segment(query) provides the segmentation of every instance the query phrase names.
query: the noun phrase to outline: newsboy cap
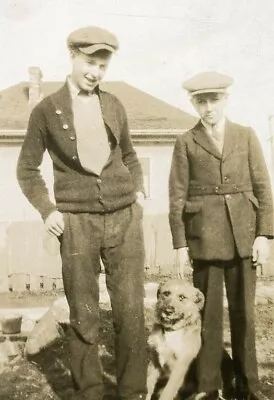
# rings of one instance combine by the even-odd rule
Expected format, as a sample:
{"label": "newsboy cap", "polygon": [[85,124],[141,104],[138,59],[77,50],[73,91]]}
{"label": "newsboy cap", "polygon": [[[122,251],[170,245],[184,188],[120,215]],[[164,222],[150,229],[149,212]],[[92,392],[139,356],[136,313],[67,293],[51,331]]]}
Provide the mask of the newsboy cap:
{"label": "newsboy cap", "polygon": [[68,48],[73,49],[78,48],[82,53],[90,55],[99,50],[107,50],[111,52],[115,51],[119,48],[119,44],[116,36],[112,33],[106,30],[99,27],[91,26],[81,28],[74,31],[68,36],[67,41]]}
{"label": "newsboy cap", "polygon": [[218,93],[218,92],[222,93],[226,92],[227,88],[233,83],[233,78],[226,75],[221,74],[217,72],[211,71],[213,72],[204,72],[196,75],[186,81],[182,84],[183,88],[187,90],[191,96],[193,96],[202,93]]}

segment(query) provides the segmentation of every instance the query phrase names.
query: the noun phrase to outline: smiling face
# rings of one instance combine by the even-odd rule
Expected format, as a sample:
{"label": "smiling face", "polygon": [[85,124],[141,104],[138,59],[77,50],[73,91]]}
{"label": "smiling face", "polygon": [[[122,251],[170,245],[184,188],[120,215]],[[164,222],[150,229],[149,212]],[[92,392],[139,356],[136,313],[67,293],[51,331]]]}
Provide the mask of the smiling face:
{"label": "smiling face", "polygon": [[227,97],[228,97],[227,93],[202,93],[193,96],[191,101],[195,109],[200,116],[202,120],[211,125],[217,124],[224,116],[224,111],[227,104]]}
{"label": "smiling face", "polygon": [[72,70],[71,77],[73,83],[80,89],[85,91],[92,92],[94,89],[100,82],[103,78],[105,74],[111,58],[112,53],[108,51],[104,50],[98,51],[90,55],[88,55],[76,50],[72,50],[71,53]]}
{"label": "smiling face", "polygon": [[172,279],[160,285],[157,293],[156,314],[158,319],[164,327],[168,327],[175,330],[189,323],[192,318],[196,318],[203,306],[204,302],[204,295],[190,284],[180,279]]}

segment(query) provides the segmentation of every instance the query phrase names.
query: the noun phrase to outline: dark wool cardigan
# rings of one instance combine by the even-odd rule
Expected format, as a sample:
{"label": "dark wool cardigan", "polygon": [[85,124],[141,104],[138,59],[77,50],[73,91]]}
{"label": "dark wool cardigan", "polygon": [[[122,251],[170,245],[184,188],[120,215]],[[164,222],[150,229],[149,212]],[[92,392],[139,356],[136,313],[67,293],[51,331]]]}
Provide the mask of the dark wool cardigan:
{"label": "dark wool cardigan", "polygon": [[[108,213],[125,207],[135,201],[137,191],[143,191],[143,180],[141,168],[131,141],[125,110],[120,102],[114,95],[98,89],[98,94],[111,149],[111,154],[100,176],[88,172],[83,169],[78,158],[76,134],[73,122],[73,116],[71,102],[71,97],[66,83],[60,90],[41,101],[33,110],[30,116],[27,132],[20,154],[17,167],[17,176],[19,184],[23,192],[30,202],[40,213],[44,221],[52,211],[79,213],[83,212],[96,213]],[[45,150],[48,150],[53,163],[54,179],[54,190],[56,205],[50,201],[49,194],[39,169]]]}

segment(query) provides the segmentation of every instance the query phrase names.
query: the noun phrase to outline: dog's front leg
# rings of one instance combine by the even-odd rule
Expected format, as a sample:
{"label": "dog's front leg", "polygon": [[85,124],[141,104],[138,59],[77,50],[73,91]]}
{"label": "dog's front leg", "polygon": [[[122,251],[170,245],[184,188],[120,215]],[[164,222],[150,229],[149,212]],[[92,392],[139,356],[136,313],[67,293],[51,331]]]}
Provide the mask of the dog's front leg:
{"label": "dog's front leg", "polygon": [[187,372],[192,358],[187,359],[187,358],[177,360],[174,364],[171,371],[168,381],[161,394],[159,400],[174,400],[184,382],[185,377]]}
{"label": "dog's front leg", "polygon": [[150,400],[152,396],[157,382],[160,376],[160,372],[158,368],[154,365],[152,361],[150,361],[148,366],[147,385],[147,393],[146,400]]}

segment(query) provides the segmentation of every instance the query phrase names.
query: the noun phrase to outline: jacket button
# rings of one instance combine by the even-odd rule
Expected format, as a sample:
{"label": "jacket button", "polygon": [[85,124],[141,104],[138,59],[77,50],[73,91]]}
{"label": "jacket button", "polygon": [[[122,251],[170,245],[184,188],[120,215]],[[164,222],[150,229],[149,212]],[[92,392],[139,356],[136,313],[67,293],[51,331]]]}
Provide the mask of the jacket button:
{"label": "jacket button", "polygon": [[219,187],[217,185],[215,188],[215,192],[218,193],[219,189]]}
{"label": "jacket button", "polygon": [[75,154],[72,158],[74,161],[77,160],[77,156]]}
{"label": "jacket button", "polygon": [[68,125],[67,124],[63,124],[63,129],[66,130],[68,129]]}
{"label": "jacket button", "polygon": [[231,200],[231,195],[227,194],[228,195],[225,195],[226,200]]}
{"label": "jacket button", "polygon": [[99,178],[97,180],[98,185],[99,184],[103,181]]}
{"label": "jacket button", "polygon": [[57,115],[59,115],[63,112],[59,109],[58,109],[55,111]]}
{"label": "jacket button", "polygon": [[75,136],[71,136],[70,139],[72,141],[76,140],[76,137]]}
{"label": "jacket button", "polygon": [[230,181],[229,180],[229,179],[226,175],[224,178],[225,183],[226,182]]}

